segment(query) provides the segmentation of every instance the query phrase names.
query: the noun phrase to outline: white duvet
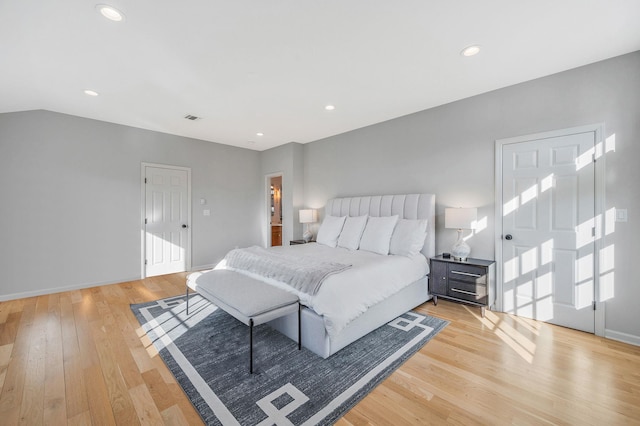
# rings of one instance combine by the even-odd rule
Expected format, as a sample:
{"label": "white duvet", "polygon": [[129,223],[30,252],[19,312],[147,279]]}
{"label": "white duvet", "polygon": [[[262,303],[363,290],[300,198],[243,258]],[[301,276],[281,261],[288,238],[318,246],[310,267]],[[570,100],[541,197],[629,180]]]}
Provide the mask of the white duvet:
{"label": "white duvet", "polygon": [[[323,317],[326,329],[330,336],[334,336],[370,307],[392,295],[398,291],[428,274],[428,263],[422,253],[412,257],[390,255],[386,256],[360,250],[352,251],[342,248],[334,248],[314,243],[298,245],[274,247],[270,250],[284,251],[288,254],[299,254],[303,256],[312,256],[324,261],[351,264],[351,268],[327,278],[315,296],[300,292],[284,283],[263,277],[244,271],[238,271],[296,294],[304,304]],[[223,261],[215,269],[227,268]]]}

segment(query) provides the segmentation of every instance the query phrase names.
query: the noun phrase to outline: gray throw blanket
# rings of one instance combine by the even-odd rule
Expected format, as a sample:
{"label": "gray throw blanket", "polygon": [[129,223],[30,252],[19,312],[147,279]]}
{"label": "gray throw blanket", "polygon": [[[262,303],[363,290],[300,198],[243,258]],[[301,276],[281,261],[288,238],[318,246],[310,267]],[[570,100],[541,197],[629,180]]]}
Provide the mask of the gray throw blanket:
{"label": "gray throw blanket", "polygon": [[283,282],[304,293],[315,295],[320,288],[323,281],[331,275],[346,270],[353,265],[330,262],[325,262],[309,256],[295,256],[276,252],[257,246],[247,248],[231,250],[226,256],[226,262],[228,267],[253,273]]}

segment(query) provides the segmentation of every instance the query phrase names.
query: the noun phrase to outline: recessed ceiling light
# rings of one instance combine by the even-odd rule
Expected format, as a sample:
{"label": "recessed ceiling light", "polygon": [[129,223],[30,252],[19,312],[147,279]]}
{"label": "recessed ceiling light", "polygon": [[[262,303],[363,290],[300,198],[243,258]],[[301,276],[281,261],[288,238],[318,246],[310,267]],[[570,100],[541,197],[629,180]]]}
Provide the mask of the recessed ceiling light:
{"label": "recessed ceiling light", "polygon": [[325,111],[326,110],[330,111],[335,109],[335,106],[333,105],[326,105],[325,107]]}
{"label": "recessed ceiling light", "polygon": [[467,47],[461,51],[461,55],[467,57],[473,56],[476,55],[480,52],[480,46],[478,45],[473,45]]}
{"label": "recessed ceiling light", "polygon": [[257,132],[256,135],[257,136],[262,137],[260,136],[264,136],[265,135],[261,132]]}
{"label": "recessed ceiling light", "polygon": [[104,17],[110,20],[117,22],[123,21],[125,17],[123,13],[112,6],[104,4],[99,4],[95,7]]}
{"label": "recessed ceiling light", "polygon": [[93,96],[94,97],[99,95],[98,93],[92,90],[88,89],[84,90],[84,93],[89,96]]}

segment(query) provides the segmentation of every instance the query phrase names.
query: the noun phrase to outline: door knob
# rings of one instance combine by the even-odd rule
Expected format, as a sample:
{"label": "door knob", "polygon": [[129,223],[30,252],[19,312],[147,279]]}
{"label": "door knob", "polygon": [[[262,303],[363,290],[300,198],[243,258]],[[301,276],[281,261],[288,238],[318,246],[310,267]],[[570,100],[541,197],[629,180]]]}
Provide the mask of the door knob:
{"label": "door knob", "polygon": [[184,229],[188,228],[188,225],[187,224],[183,224],[182,227],[182,228],[186,228]]}
{"label": "door knob", "polygon": [[507,234],[505,237],[506,240],[512,240],[512,238],[513,238],[511,234]]}

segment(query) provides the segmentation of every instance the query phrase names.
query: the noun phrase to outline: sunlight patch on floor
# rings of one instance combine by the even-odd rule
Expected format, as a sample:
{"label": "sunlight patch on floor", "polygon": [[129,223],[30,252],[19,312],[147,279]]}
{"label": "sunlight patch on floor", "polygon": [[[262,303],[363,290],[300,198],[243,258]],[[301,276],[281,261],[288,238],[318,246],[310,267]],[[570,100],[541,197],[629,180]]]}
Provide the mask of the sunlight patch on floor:
{"label": "sunlight patch on floor", "polygon": [[517,354],[527,362],[532,365],[536,349],[536,344],[512,326],[506,323],[502,320],[494,313],[485,309],[485,317],[478,315],[470,308],[465,305],[465,309],[481,323],[491,330]]}

